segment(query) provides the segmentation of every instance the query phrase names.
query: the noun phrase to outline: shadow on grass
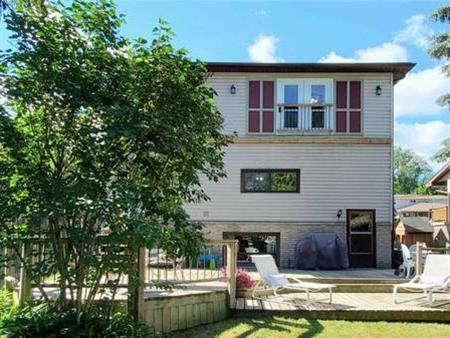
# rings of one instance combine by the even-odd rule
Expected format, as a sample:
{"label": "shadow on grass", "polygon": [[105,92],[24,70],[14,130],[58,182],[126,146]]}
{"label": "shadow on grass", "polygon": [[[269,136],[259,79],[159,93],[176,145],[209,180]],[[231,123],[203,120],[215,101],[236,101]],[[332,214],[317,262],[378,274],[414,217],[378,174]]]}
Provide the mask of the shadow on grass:
{"label": "shadow on grass", "polygon": [[294,319],[281,316],[259,316],[261,317],[243,318],[234,318],[218,323],[205,325],[184,331],[179,331],[164,337],[194,337],[198,338],[203,337],[216,337],[224,333],[224,337],[243,338],[262,333],[281,337],[285,335],[294,336],[301,338],[306,338],[313,337],[322,332],[324,328],[317,320],[311,319],[304,319],[300,318]]}

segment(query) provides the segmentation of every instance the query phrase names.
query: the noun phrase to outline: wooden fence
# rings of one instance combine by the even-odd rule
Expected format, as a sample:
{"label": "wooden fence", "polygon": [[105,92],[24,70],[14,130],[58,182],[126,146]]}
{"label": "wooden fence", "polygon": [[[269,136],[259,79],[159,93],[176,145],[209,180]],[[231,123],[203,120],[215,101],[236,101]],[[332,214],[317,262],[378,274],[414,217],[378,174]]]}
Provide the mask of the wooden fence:
{"label": "wooden fence", "polygon": [[431,209],[431,218],[432,222],[445,222],[449,221],[448,216],[449,216],[448,211],[448,206],[444,206],[446,207],[442,207]]}

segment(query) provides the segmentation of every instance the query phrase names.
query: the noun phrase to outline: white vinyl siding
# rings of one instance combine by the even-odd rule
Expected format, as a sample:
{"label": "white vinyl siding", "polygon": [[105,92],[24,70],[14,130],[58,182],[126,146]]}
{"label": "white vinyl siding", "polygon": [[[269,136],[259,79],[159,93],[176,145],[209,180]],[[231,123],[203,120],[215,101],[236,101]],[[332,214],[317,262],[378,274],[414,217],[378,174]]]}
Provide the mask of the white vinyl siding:
{"label": "white vinyl siding", "polygon": [[[236,144],[228,148],[225,162],[228,177],[215,184],[204,180],[202,185],[212,201],[199,204],[185,206],[192,219],[210,221],[248,221],[313,223],[332,223],[345,220],[345,209],[376,209],[377,222],[392,224],[391,206],[392,202],[391,169],[391,145],[341,145],[270,144],[258,144],[254,145]],[[300,169],[300,194],[241,193],[241,170],[246,168],[277,169]],[[340,220],[335,216],[340,208],[344,211]]]}
{"label": "white vinyl siding", "polygon": [[[238,136],[246,136],[248,132],[248,80],[268,79],[272,80],[283,79],[325,79],[344,80],[362,80],[362,91],[363,95],[362,100],[363,107],[362,112],[362,124],[363,136],[368,137],[381,137],[385,138],[392,137],[392,97],[393,93],[391,80],[392,76],[388,73],[376,74],[364,74],[320,73],[316,74],[310,73],[286,74],[278,73],[216,73],[208,80],[217,93],[216,101],[219,109],[223,115],[225,123],[224,132],[228,133],[237,132]],[[379,84],[382,89],[382,96],[376,96],[375,90]],[[230,94],[230,87],[234,84],[236,88],[236,94]]]}

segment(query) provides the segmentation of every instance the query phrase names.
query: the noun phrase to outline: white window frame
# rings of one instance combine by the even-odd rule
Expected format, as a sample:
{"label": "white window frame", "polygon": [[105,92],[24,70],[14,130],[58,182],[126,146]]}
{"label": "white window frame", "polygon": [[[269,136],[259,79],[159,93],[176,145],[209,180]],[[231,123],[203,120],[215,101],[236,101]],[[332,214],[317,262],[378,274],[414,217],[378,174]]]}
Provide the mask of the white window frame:
{"label": "white window frame", "polygon": [[[312,85],[325,85],[325,100],[324,104],[334,104],[334,80],[329,78],[308,78],[300,79],[276,79],[276,89],[277,93],[276,98],[276,104],[277,108],[276,112],[277,120],[277,128],[283,128],[284,124],[284,114],[279,115],[278,104],[284,104],[284,85],[298,85],[298,91],[297,96],[298,100],[298,104],[311,104],[311,89]],[[303,129],[312,129],[312,120],[311,111],[309,108],[307,116],[301,117],[301,108],[298,111],[298,128]],[[332,121],[327,121],[327,117],[325,113],[324,120],[324,127],[331,126],[333,125]],[[334,112],[331,116],[331,119],[333,119]]]}

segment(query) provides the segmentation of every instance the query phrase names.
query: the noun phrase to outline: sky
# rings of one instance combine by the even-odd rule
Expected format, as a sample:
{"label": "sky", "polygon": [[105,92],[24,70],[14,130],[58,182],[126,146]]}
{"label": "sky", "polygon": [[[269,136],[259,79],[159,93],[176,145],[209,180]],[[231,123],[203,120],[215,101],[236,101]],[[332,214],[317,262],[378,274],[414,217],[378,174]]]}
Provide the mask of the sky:
{"label": "sky", "polygon": [[[206,61],[281,62],[413,62],[417,65],[395,88],[394,121],[394,140],[395,144],[414,151],[428,160],[439,148],[441,141],[450,136],[450,110],[436,105],[436,99],[442,94],[450,91],[450,79],[444,77],[440,69],[440,63],[428,57],[429,37],[436,32],[450,31],[450,24],[433,23],[429,18],[434,9],[449,2],[433,1],[307,1],[205,0],[201,1],[175,0],[156,1],[152,0],[115,0],[119,11],[127,18],[121,34],[132,38],[139,37],[151,38],[151,31],[160,18],[166,19],[175,33],[174,46],[189,49],[191,57]],[[4,28],[0,27],[0,49],[9,46]],[[430,162],[435,170],[440,165]]]}

